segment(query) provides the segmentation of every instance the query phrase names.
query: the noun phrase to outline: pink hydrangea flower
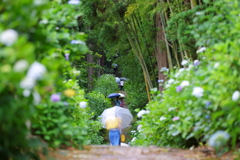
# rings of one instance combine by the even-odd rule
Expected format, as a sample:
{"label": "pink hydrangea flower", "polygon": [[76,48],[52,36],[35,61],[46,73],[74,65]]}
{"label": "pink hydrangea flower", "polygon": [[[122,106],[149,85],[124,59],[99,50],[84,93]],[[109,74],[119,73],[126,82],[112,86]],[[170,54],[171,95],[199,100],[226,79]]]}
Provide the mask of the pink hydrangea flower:
{"label": "pink hydrangea flower", "polygon": [[60,101],[60,95],[58,94],[52,94],[51,97],[50,97],[52,102],[56,102]]}
{"label": "pink hydrangea flower", "polygon": [[176,117],[172,118],[172,121],[176,121],[180,119],[180,117]]}

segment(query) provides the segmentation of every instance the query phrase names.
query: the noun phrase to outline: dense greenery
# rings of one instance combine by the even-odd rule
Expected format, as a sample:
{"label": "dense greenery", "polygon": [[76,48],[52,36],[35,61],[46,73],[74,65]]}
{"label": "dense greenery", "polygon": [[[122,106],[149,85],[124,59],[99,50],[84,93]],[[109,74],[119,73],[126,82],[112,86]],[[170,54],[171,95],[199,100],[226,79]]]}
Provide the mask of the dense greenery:
{"label": "dense greenery", "polygon": [[[84,43],[85,37],[84,33],[74,33],[70,30],[71,26],[77,25],[76,19],[80,12],[76,13],[75,6],[68,4],[64,4],[59,1],[41,1],[25,0],[19,1],[0,1],[0,62],[1,80],[0,87],[0,97],[3,105],[0,110],[0,130],[1,134],[0,143],[0,148],[1,158],[6,159],[37,159],[37,153],[42,151],[41,146],[45,147],[48,145],[52,147],[69,146],[75,145],[77,147],[89,143],[95,139],[94,135],[101,128],[99,122],[92,121],[87,108],[79,108],[79,101],[85,101],[83,91],[75,85],[76,76],[80,74],[76,69],[72,67],[72,62],[76,59],[83,57],[87,50],[87,48]],[[70,78],[73,78],[74,84],[62,83]],[[78,69],[82,65],[78,63]],[[91,135],[87,137],[83,136]]]}
{"label": "dense greenery", "polygon": [[[193,38],[195,38],[199,47],[204,46],[198,50],[199,55],[198,59],[193,62],[189,60],[184,61],[184,68],[178,69],[174,72],[168,73],[168,81],[164,82],[165,91],[157,96],[145,108],[151,112],[148,114],[144,114],[142,119],[139,122],[142,126],[137,139],[132,143],[138,145],[150,145],[150,144],[162,146],[188,147],[202,143],[207,143],[219,150],[223,151],[223,146],[234,148],[239,141],[239,122],[239,102],[240,98],[239,93],[239,89],[240,80],[238,74],[239,74],[240,62],[238,57],[240,52],[239,47],[239,9],[237,1],[229,2],[226,0],[221,0],[213,3],[204,10],[198,11],[194,19],[195,24],[192,27],[191,33]],[[215,138],[215,141],[211,141]]]}

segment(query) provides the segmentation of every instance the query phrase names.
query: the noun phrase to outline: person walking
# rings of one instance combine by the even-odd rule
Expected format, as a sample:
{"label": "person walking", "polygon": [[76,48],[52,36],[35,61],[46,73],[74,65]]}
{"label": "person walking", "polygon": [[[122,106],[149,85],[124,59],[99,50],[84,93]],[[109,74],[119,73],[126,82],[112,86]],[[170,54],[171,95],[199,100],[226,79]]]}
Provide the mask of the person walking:
{"label": "person walking", "polygon": [[125,98],[121,97],[119,98],[120,102],[121,100],[120,107],[126,108],[124,106],[124,99]]}
{"label": "person walking", "polygon": [[121,102],[119,98],[120,97],[116,97],[116,101],[115,99],[114,104],[115,106],[119,106],[120,107]]}
{"label": "person walking", "polygon": [[120,146],[121,142],[121,120],[120,118],[115,116],[110,116],[112,117],[108,117],[106,121],[106,127],[109,131],[109,137],[110,145],[115,146]]}
{"label": "person walking", "polygon": [[122,79],[120,82],[120,90],[123,91],[124,91],[124,81]]}
{"label": "person walking", "polygon": [[[129,127],[131,120],[132,122],[133,117],[131,113],[128,109],[117,106],[113,106],[113,107],[105,109],[101,115],[101,123],[103,124],[103,128],[107,128],[105,129],[109,130],[109,139],[110,145],[116,146],[120,146],[121,145],[121,139],[122,129]],[[122,140],[124,140],[124,138],[122,135],[123,139]]]}

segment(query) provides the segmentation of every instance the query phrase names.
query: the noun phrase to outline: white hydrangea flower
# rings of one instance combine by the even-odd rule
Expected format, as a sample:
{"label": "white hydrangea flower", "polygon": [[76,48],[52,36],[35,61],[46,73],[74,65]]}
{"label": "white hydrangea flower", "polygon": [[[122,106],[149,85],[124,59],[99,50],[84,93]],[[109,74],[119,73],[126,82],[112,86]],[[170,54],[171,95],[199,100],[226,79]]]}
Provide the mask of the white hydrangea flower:
{"label": "white hydrangea flower", "polygon": [[160,117],[160,121],[166,120],[166,117],[162,116]]}
{"label": "white hydrangea flower", "polygon": [[23,96],[25,97],[29,97],[31,93],[32,92],[28,89],[25,89],[23,92]]}
{"label": "white hydrangea flower", "polygon": [[81,102],[80,101],[79,106],[82,108],[86,108],[87,106],[87,102],[83,102],[85,101]]}
{"label": "white hydrangea flower", "polygon": [[183,60],[181,63],[182,66],[183,64],[183,66],[187,64],[189,62],[187,60]]}
{"label": "white hydrangea flower", "polygon": [[232,100],[235,101],[237,101],[240,97],[240,92],[239,91],[235,91],[232,96]]}
{"label": "white hydrangea flower", "polygon": [[159,70],[162,72],[166,72],[164,71],[168,72],[170,70],[168,68],[164,67],[163,67]]}
{"label": "white hydrangea flower", "polygon": [[26,120],[25,122],[25,126],[26,125],[28,129],[31,129],[31,121],[30,120]]}
{"label": "white hydrangea flower", "polygon": [[176,136],[181,132],[177,131],[173,133],[172,132],[172,136]]}
{"label": "white hydrangea flower", "polygon": [[43,24],[47,24],[48,22],[48,20],[46,19],[42,19],[44,20],[40,20],[39,23]]}
{"label": "white hydrangea flower", "polygon": [[197,60],[194,60],[193,64],[195,65],[199,64],[199,60],[195,59]]}
{"label": "white hydrangea flower", "polygon": [[22,72],[26,70],[28,66],[28,62],[25,60],[21,60],[17,61],[14,65],[13,70],[16,72]]}
{"label": "white hydrangea flower", "polygon": [[30,67],[28,71],[27,76],[28,77],[35,79],[35,80],[40,79],[41,79],[41,78],[46,71],[46,67],[40,63],[38,62],[34,62]]}
{"label": "white hydrangea flower", "polygon": [[212,135],[210,137],[208,141],[209,146],[214,147],[221,147],[221,146],[226,144],[226,143],[229,139],[230,137],[228,133],[224,131],[220,131],[222,130],[218,131]]}
{"label": "white hydrangea flower", "polygon": [[180,73],[186,70],[184,69],[186,68],[180,68],[179,71]]}
{"label": "white hydrangea flower", "polygon": [[140,131],[141,131],[142,125],[138,125],[137,130]]}
{"label": "white hydrangea flower", "polygon": [[145,114],[149,114],[151,112],[148,110],[146,110]]}
{"label": "white hydrangea flower", "polygon": [[175,75],[176,78],[180,76],[178,75],[181,75],[181,72],[185,71],[185,68],[180,68],[176,74]]}
{"label": "white hydrangea flower", "polygon": [[206,49],[206,47],[200,47],[202,48],[198,49],[196,53],[201,53],[205,51]]}
{"label": "white hydrangea flower", "polygon": [[219,68],[217,67],[221,64],[218,62],[217,61],[214,65],[215,70],[217,68]]}
{"label": "white hydrangea flower", "polygon": [[188,67],[188,71],[189,70],[194,67],[193,66],[191,63]]}
{"label": "white hydrangea flower", "polygon": [[133,142],[138,138],[135,137],[130,141]]}
{"label": "white hydrangea flower", "polygon": [[198,98],[202,97],[203,96],[203,92],[204,92],[203,88],[199,87],[194,87],[192,94],[194,96]]}
{"label": "white hydrangea flower", "polygon": [[40,103],[41,99],[41,97],[39,93],[38,92],[34,92],[33,95],[34,100],[34,104],[37,105]]}
{"label": "white hydrangea flower", "polygon": [[81,72],[77,70],[73,70],[73,74],[75,75],[79,75],[80,73]]}
{"label": "white hydrangea flower", "polygon": [[165,82],[163,81],[165,80],[161,79],[157,81],[159,82],[157,83],[160,83]]}
{"label": "white hydrangea flower", "polygon": [[169,79],[168,82],[168,84],[172,84],[174,81],[174,79]]}
{"label": "white hydrangea flower", "polygon": [[34,5],[42,5],[46,3],[46,0],[34,0],[33,4],[34,2]]}
{"label": "white hydrangea flower", "polygon": [[180,77],[178,76],[182,73],[178,72],[175,74],[176,79],[178,77]]}
{"label": "white hydrangea flower", "polygon": [[170,107],[168,110],[169,112],[176,109],[175,107]]}
{"label": "white hydrangea flower", "polygon": [[190,83],[188,83],[190,82],[185,80],[183,81],[182,82],[180,85],[182,88],[186,87],[187,85],[188,87]]}
{"label": "white hydrangea flower", "polygon": [[140,118],[141,118],[143,114],[146,114],[146,110],[142,110],[138,112],[137,116]]}
{"label": "white hydrangea flower", "polygon": [[34,87],[36,83],[35,79],[28,77],[24,78],[20,83],[20,87],[24,89],[29,89],[29,90],[33,88]]}
{"label": "white hydrangea flower", "polygon": [[8,29],[4,31],[0,34],[0,42],[8,46],[9,46],[13,45],[18,38],[18,34],[15,30],[11,29]]}
{"label": "white hydrangea flower", "polygon": [[72,39],[71,44],[85,44],[85,42],[80,40],[73,40]]}
{"label": "white hydrangea flower", "polygon": [[165,88],[169,88],[170,86],[168,83],[165,87]]}
{"label": "white hydrangea flower", "polygon": [[201,15],[205,13],[202,12],[196,12],[195,15]]}
{"label": "white hydrangea flower", "polygon": [[72,4],[75,5],[80,3],[80,0],[69,0],[68,3],[68,4]]}

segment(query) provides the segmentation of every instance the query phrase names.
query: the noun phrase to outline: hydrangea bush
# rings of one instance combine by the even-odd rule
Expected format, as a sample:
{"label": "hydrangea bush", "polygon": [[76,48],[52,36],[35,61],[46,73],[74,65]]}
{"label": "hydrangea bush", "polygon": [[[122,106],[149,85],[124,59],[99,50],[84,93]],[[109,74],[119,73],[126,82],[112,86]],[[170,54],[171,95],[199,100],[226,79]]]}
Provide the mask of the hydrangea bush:
{"label": "hydrangea bush", "polygon": [[[240,26],[239,6],[237,1],[220,0],[214,2],[207,8],[196,15],[194,20],[195,24],[192,31],[193,36],[197,39],[197,45],[200,46],[198,52],[198,59],[193,62],[190,60],[183,61],[183,68],[168,73],[168,81],[164,83],[165,89],[162,94],[157,95],[154,100],[149,103],[146,107],[150,112],[149,114],[144,114],[139,122],[142,126],[136,140],[134,140],[133,145],[151,144],[161,146],[189,147],[193,145],[198,145],[201,143],[207,143],[211,146],[223,147],[226,146],[234,148],[239,141],[240,129],[239,130],[240,122],[239,118],[240,108],[240,97],[239,93],[240,79],[239,75],[240,62],[239,58],[240,52],[239,32]],[[219,136],[221,140],[213,140],[212,136],[216,135],[219,131],[223,131],[225,135]]]}
{"label": "hydrangea bush", "polygon": [[[73,34],[70,27],[77,24],[76,18],[80,15],[75,14],[75,6],[68,4],[64,4],[60,1],[30,0],[26,0],[18,1],[10,0],[6,1],[0,1],[0,70],[1,74],[0,83],[0,99],[2,105],[0,109],[0,130],[1,134],[0,143],[0,153],[2,159],[37,159],[36,152],[40,152],[42,141],[33,134],[41,135],[44,141],[48,141],[50,146],[57,146],[61,144],[73,143],[75,139],[79,145],[86,143],[83,136],[87,134],[84,129],[87,124],[82,125],[77,123],[76,114],[76,105],[72,103],[74,93],[82,90],[68,87],[62,83],[68,77],[75,78],[75,73],[72,72],[71,62],[76,58],[83,56],[88,49],[84,43],[85,35],[77,32]],[[87,114],[81,112],[81,119],[88,119]],[[83,97],[83,93],[76,97]],[[70,42],[76,40],[74,44]],[[83,127],[80,130],[79,126]]]}

